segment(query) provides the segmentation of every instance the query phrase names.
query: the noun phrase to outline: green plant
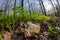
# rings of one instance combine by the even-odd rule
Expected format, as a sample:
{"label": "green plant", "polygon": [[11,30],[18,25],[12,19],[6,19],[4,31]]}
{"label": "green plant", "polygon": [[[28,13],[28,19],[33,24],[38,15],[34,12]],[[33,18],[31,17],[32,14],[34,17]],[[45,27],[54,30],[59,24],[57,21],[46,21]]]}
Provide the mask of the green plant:
{"label": "green plant", "polygon": [[58,34],[58,30],[57,32],[54,27],[50,26],[48,26],[48,34],[51,35],[58,36],[59,32]]}
{"label": "green plant", "polygon": [[2,33],[0,31],[0,40],[2,40]]}
{"label": "green plant", "polygon": [[3,14],[1,13],[5,10],[0,9],[0,16]]}
{"label": "green plant", "polygon": [[50,16],[40,15],[39,17],[41,21],[47,21],[51,20],[51,17]]}
{"label": "green plant", "polygon": [[52,28],[54,27],[48,26],[48,32],[53,32],[54,29]]}
{"label": "green plant", "polygon": [[15,26],[15,23],[18,19],[18,15],[13,16],[15,15],[2,15],[2,17],[0,19],[2,26],[3,24],[3,29],[5,27],[9,29],[10,30],[12,30],[13,26],[12,28],[10,24],[12,22]]}
{"label": "green plant", "polygon": [[0,25],[0,40],[2,40],[2,27]]}

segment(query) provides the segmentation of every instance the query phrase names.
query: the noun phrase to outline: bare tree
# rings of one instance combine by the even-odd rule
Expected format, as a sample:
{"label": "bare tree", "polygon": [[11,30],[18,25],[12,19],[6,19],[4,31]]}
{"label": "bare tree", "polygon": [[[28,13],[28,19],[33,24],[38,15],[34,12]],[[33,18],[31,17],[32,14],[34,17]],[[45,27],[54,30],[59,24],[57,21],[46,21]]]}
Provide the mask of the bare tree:
{"label": "bare tree", "polygon": [[34,13],[33,3],[31,3],[31,12]]}
{"label": "bare tree", "polygon": [[21,0],[21,7],[25,6],[24,5],[24,0]]}
{"label": "bare tree", "polygon": [[9,0],[7,7],[8,15],[10,12],[11,4],[11,0]]}
{"label": "bare tree", "polygon": [[37,10],[35,6],[36,6],[35,1],[33,4],[33,13],[37,14],[39,12],[36,12]]}
{"label": "bare tree", "polygon": [[46,16],[46,11],[42,0],[38,0],[42,11]]}
{"label": "bare tree", "polygon": [[5,13],[4,11],[5,15],[7,11],[8,0],[6,0],[5,9],[4,7]]}
{"label": "bare tree", "polygon": [[29,14],[31,14],[30,5],[30,4],[29,0],[28,0],[28,4],[29,10]]}
{"label": "bare tree", "polygon": [[58,0],[56,0],[57,4],[56,6],[57,12],[57,16],[60,16],[60,6]]}
{"label": "bare tree", "polygon": [[25,0],[21,0],[21,4],[22,10],[21,8],[21,13],[23,13],[24,1]]}
{"label": "bare tree", "polygon": [[16,2],[18,0],[14,0],[14,16],[15,14]]}
{"label": "bare tree", "polygon": [[55,16],[56,14],[56,8],[55,8],[53,3],[52,0],[49,0],[52,5],[55,12]]}

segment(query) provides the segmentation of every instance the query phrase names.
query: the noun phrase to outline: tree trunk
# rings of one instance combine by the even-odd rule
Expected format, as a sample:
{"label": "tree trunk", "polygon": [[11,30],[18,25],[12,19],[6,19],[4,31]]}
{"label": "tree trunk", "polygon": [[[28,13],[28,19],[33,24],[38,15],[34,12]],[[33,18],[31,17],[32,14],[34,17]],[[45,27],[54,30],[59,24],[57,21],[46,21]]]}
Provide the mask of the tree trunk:
{"label": "tree trunk", "polygon": [[57,4],[56,6],[57,12],[57,16],[60,16],[60,6],[58,0],[56,0]]}
{"label": "tree trunk", "polygon": [[46,15],[46,11],[42,0],[38,0],[42,11],[42,14],[43,12],[45,16]]}
{"label": "tree trunk", "polygon": [[6,0],[6,2],[4,10],[6,12],[4,12],[6,16],[7,9],[8,1],[9,0]]}
{"label": "tree trunk", "polygon": [[55,16],[56,14],[56,8],[55,8],[53,3],[52,0],[49,0],[51,3],[55,12]]}
{"label": "tree trunk", "polygon": [[14,2],[14,14],[15,16],[15,12],[16,4],[16,0]]}
{"label": "tree trunk", "polygon": [[6,10],[8,10],[8,14],[9,16],[11,5],[11,0],[9,0],[7,7],[8,5],[8,9]]}
{"label": "tree trunk", "polygon": [[21,0],[21,7],[25,6],[24,5],[24,0]]}
{"label": "tree trunk", "polygon": [[28,1],[29,13],[31,15],[30,4],[29,0]]}

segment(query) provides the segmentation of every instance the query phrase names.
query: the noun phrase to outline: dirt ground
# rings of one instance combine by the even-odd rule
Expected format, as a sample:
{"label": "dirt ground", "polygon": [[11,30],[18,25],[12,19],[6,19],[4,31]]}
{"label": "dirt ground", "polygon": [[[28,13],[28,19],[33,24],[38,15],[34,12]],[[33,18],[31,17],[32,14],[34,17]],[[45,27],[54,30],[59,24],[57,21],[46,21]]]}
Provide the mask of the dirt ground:
{"label": "dirt ground", "polygon": [[2,35],[3,33],[3,40],[11,40],[11,33],[7,31],[3,31]]}

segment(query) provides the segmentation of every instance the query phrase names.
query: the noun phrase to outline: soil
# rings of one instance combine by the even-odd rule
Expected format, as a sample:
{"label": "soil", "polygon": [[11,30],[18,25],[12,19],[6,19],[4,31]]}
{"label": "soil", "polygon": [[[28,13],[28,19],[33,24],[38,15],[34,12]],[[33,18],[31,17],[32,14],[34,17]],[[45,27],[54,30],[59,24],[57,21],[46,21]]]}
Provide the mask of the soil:
{"label": "soil", "polygon": [[[19,28],[20,27],[16,28],[18,31],[16,31],[10,32],[6,30],[5,32],[5,29],[2,33],[3,37],[3,40],[60,40],[60,34],[57,36],[52,35],[52,34],[49,36],[48,37],[47,25],[55,26],[55,23],[51,21],[49,21],[48,24],[40,23],[41,27],[41,31],[39,35],[37,36],[39,37],[30,36],[32,37],[25,37],[24,32],[20,32],[20,30],[18,30]],[[58,25],[60,28],[60,19],[56,20],[59,25]]]}
{"label": "soil", "polygon": [[3,33],[3,40],[11,40],[11,33],[7,31],[3,31],[2,35]]}

